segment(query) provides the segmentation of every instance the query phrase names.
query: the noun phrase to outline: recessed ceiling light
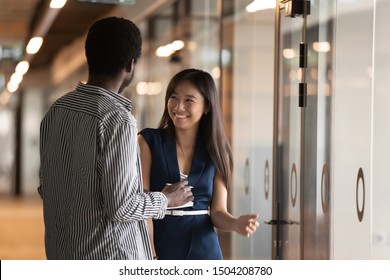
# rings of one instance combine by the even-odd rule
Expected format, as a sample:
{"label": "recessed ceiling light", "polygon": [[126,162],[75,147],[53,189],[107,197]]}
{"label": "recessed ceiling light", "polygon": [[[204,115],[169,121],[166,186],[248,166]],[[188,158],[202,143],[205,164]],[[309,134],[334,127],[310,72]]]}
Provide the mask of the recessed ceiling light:
{"label": "recessed ceiling light", "polygon": [[104,4],[108,4],[125,5],[134,5],[136,1],[137,0],[77,0],[80,2],[97,3]]}

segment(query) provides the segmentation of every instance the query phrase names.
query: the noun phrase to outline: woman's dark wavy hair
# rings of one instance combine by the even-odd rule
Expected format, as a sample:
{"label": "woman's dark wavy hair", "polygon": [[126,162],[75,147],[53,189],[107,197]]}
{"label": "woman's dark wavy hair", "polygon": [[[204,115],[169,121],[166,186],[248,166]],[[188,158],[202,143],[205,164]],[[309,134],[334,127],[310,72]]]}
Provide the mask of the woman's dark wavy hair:
{"label": "woman's dark wavy hair", "polygon": [[92,74],[101,74],[110,76],[114,76],[118,73],[134,59],[134,64],[141,55],[142,37],[141,39],[141,34],[137,26],[129,20],[123,18],[113,17],[108,17],[96,21],[90,28],[87,35],[85,46],[86,57],[89,68],[89,72]]}
{"label": "woman's dark wavy hair", "polygon": [[198,133],[205,143],[210,157],[226,183],[227,187],[230,187],[232,176],[233,163],[231,147],[227,139],[223,126],[219,101],[219,97],[217,91],[214,81],[210,74],[204,71],[196,69],[185,69],[174,76],[169,83],[166,91],[165,102],[165,106],[163,114],[159,124],[159,128],[164,128],[175,137],[175,127],[168,113],[167,104],[177,85],[184,81],[188,81],[192,83],[203,96],[205,100],[205,105],[208,109],[208,113],[203,115],[200,121]]}

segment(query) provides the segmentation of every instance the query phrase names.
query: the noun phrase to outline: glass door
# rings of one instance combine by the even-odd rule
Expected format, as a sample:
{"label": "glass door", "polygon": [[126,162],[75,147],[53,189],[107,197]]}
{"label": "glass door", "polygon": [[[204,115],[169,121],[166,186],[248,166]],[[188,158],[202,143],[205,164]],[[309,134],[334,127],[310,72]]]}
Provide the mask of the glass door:
{"label": "glass door", "polygon": [[278,18],[279,28],[278,40],[279,50],[276,59],[279,67],[277,75],[277,85],[278,111],[278,122],[274,125],[277,125],[278,137],[278,141],[275,154],[278,154],[278,171],[279,175],[276,181],[277,182],[276,199],[274,207],[274,219],[268,223],[273,225],[277,235],[274,237],[275,257],[279,259],[301,259],[301,197],[303,169],[302,155],[303,151],[302,148],[303,143],[302,132],[304,128],[304,107],[299,107],[299,87],[303,77],[304,70],[299,67],[300,45],[302,41],[304,20],[303,17],[292,17],[287,15],[288,5],[281,2],[279,5]]}
{"label": "glass door", "polygon": [[[273,152],[273,121],[274,39],[275,5],[264,9],[257,6],[258,1],[248,0],[241,0],[227,1],[223,0],[224,11],[223,34],[224,40],[222,54],[224,77],[230,77],[232,112],[232,142],[234,162],[232,197],[232,211],[235,217],[252,212],[259,214],[260,227],[251,237],[247,238],[234,233],[232,237],[232,259],[272,259],[272,227],[264,225],[263,221],[272,219],[272,199],[273,195],[272,182]],[[227,83],[225,80],[223,88],[226,94]]]}
{"label": "glass door", "polygon": [[265,223],[273,227],[273,259],[328,259],[330,248],[329,234],[330,230],[330,176],[331,98],[332,43],[333,29],[332,12],[333,5],[326,1],[280,0],[276,14],[276,36],[275,75],[274,172],[273,176],[274,182],[273,219]]}

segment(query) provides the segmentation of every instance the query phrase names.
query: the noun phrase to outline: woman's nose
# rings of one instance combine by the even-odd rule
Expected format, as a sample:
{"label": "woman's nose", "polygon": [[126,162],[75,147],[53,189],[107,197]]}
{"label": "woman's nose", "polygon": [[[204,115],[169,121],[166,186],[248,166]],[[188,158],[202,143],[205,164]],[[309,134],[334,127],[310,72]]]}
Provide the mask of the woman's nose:
{"label": "woman's nose", "polygon": [[178,101],[175,107],[176,107],[176,110],[180,111],[184,110],[184,103],[180,101]]}

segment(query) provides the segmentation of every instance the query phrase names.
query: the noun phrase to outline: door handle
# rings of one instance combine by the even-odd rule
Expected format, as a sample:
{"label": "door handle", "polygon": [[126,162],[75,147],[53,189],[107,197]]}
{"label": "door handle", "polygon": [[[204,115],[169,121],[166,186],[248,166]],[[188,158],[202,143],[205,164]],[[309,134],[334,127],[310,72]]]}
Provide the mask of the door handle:
{"label": "door handle", "polygon": [[295,225],[293,224],[299,225],[299,222],[298,221],[288,220],[268,220],[264,221],[265,224],[272,225]]}

